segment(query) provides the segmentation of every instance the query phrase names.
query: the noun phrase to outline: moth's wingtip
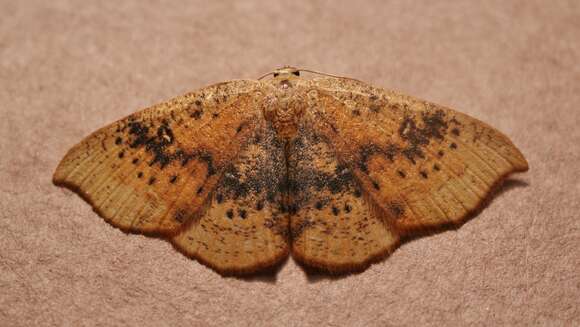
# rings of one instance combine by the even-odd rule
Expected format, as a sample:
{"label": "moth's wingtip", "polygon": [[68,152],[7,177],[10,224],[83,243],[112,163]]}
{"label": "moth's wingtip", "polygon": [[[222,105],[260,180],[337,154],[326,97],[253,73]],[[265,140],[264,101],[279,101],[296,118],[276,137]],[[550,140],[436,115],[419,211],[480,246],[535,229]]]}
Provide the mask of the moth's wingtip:
{"label": "moth's wingtip", "polygon": [[53,173],[53,174],[51,179],[53,184],[57,186],[64,186],[65,182],[65,180],[61,173],[60,173],[58,169]]}
{"label": "moth's wingtip", "polygon": [[81,191],[79,189],[78,191],[78,186],[72,183],[66,178],[67,176],[61,172],[57,171],[55,171],[52,176],[52,184],[58,187],[62,187],[67,188],[77,193]]}
{"label": "moth's wingtip", "polygon": [[68,174],[65,170],[65,163],[67,159],[68,155],[68,152],[67,155],[60,160],[54,171],[52,175],[52,181],[54,185],[59,186],[66,186],[66,178]]}
{"label": "moth's wingtip", "polygon": [[510,139],[506,137],[508,141],[508,147],[511,154],[508,159],[511,164],[513,168],[513,171],[508,173],[514,173],[525,172],[529,170],[529,163],[528,161],[522,152]]}
{"label": "moth's wingtip", "polygon": [[515,168],[517,168],[516,172],[527,172],[530,168],[529,163],[526,158],[522,155],[522,161],[520,166]]}
{"label": "moth's wingtip", "polygon": [[527,160],[519,150],[518,152],[518,156],[516,157],[516,161],[512,163],[513,169],[513,173],[520,173],[527,172],[530,168],[529,164]]}

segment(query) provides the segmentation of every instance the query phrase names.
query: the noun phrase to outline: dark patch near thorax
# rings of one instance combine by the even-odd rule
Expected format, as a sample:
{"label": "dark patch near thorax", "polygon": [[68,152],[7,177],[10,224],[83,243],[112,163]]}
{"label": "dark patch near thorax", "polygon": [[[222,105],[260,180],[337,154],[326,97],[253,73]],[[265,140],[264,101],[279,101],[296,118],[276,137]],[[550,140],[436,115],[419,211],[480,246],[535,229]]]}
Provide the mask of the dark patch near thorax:
{"label": "dark patch near thorax", "polygon": [[[237,200],[243,200],[249,198],[253,198],[257,204],[251,205],[259,208],[260,211],[264,206],[264,201],[273,202],[280,198],[280,190],[284,188],[286,172],[284,152],[284,144],[277,138],[272,130],[268,129],[258,131],[242,146],[241,155],[236,161],[230,163],[225,167],[218,183],[217,190],[220,197],[220,202],[228,199]],[[258,154],[254,157],[251,152],[245,152],[251,146],[258,149]],[[246,167],[242,171],[242,165],[251,165]]]}
{"label": "dark patch near thorax", "polygon": [[[298,136],[290,143],[287,149],[288,163],[288,178],[283,190],[287,193],[291,201],[290,207],[297,212],[308,203],[312,202],[312,206],[319,210],[324,206],[325,201],[319,197],[319,194],[339,194],[343,192],[349,192],[353,193],[357,192],[358,188],[353,172],[348,166],[338,160],[333,152],[318,153],[318,149],[327,149],[332,152],[330,141],[315,132],[310,128],[302,126],[299,130]],[[327,167],[317,167],[313,163],[322,160],[335,165],[333,171],[328,171]]]}

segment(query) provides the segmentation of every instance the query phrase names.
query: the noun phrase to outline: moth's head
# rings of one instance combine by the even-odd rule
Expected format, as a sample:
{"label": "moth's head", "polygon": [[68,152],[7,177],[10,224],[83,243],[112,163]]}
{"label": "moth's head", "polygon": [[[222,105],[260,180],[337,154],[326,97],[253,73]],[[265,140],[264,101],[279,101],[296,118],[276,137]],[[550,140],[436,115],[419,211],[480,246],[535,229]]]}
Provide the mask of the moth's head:
{"label": "moth's head", "polygon": [[304,69],[300,69],[290,66],[284,66],[284,67],[276,69],[273,71],[265,74],[258,78],[258,81],[268,76],[272,75],[274,79],[281,80],[288,80],[295,79],[300,77],[300,72],[306,72],[329,77],[345,79],[345,77],[343,77],[331,74],[321,72],[314,70]]}
{"label": "moth's head", "polygon": [[297,68],[289,66],[284,66],[284,67],[277,69],[272,72],[273,77],[276,78],[283,78],[296,77],[300,76],[300,70]]}
{"label": "moth's head", "polygon": [[265,74],[258,78],[258,80],[260,80],[265,77],[272,75],[275,79],[280,80],[288,80],[294,78],[299,77],[301,69],[295,68],[297,67],[284,66],[284,67],[276,69],[275,70]]}

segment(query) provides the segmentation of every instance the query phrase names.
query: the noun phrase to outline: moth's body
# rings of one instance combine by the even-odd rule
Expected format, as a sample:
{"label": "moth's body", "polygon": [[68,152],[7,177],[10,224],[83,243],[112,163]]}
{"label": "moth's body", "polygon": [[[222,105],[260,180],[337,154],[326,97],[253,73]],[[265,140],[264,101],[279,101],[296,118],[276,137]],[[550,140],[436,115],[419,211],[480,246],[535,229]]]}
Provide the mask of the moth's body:
{"label": "moth's body", "polygon": [[291,253],[300,262],[333,272],[359,270],[393,250],[401,237],[418,230],[463,222],[467,215],[477,209],[493,187],[512,172],[527,170],[527,162],[507,137],[482,122],[447,108],[350,79],[337,77],[303,78],[298,69],[287,67],[274,71],[270,79],[229,81],[208,87],[134,114],[94,133],[69,151],[55,172],[54,181],[77,191],[91,203],[96,211],[113,225],[131,232],[164,234],[184,252],[224,274],[252,272],[275,265]]}
{"label": "moth's body", "polygon": [[298,70],[291,68],[284,68],[274,72],[274,78],[265,82],[260,88],[266,90],[267,94],[265,95],[261,106],[265,117],[274,127],[278,136],[287,139],[293,138],[297,132],[297,126],[308,108],[306,104],[307,91],[309,86],[309,82],[299,77]]}

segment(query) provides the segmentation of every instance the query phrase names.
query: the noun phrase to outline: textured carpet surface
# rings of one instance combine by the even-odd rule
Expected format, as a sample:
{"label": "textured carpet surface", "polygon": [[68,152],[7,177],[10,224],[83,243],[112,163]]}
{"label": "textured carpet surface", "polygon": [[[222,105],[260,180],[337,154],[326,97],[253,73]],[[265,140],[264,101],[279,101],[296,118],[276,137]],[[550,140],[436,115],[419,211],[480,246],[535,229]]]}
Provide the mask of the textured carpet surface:
{"label": "textured carpet surface", "polygon": [[[193,325],[383,326],[441,325],[580,325],[580,249],[580,5],[578,1],[374,1],[362,3],[329,1],[282,2],[130,1],[2,1],[0,10],[0,326],[75,325]],[[77,194],[51,185],[51,173],[67,150],[93,130],[139,109],[212,83],[237,78],[254,78],[274,68],[287,64],[345,75],[449,106],[485,121],[507,134],[529,159],[530,172],[512,178],[483,211],[460,228],[406,242],[394,254],[360,274],[337,278],[307,273],[290,258],[277,273],[247,279],[225,278],[183,255],[162,239],[126,234],[106,223]]]}

